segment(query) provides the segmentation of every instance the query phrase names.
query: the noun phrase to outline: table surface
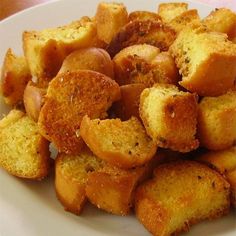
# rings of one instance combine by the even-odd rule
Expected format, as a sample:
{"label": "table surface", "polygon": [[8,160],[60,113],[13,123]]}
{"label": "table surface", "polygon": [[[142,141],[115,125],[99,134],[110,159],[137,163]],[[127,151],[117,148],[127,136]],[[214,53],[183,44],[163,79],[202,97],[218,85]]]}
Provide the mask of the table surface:
{"label": "table surface", "polygon": [[[48,2],[52,0],[0,0],[0,20],[1,20],[7,17],[20,11],[30,7],[38,4]],[[230,8],[235,11],[236,11],[236,0],[199,0],[197,1],[204,2],[210,4],[215,7],[226,7]]]}

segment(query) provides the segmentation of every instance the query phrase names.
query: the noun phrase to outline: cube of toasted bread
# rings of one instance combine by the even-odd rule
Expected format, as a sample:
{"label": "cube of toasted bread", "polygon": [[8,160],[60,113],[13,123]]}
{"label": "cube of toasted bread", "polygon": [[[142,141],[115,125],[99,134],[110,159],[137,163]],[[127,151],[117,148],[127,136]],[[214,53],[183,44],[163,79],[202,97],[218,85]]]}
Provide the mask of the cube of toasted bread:
{"label": "cube of toasted bread", "polygon": [[235,169],[236,169],[236,147],[232,147],[230,148],[225,150],[219,151],[209,151],[197,157],[196,160],[199,161],[203,162],[217,169],[221,174],[227,173]]}
{"label": "cube of toasted bread", "polygon": [[136,189],[135,204],[136,216],[145,227],[154,235],[160,235],[164,236],[171,235],[175,235],[183,231],[188,231],[190,226],[203,220],[216,218],[224,215],[229,212],[230,206],[230,187],[228,183],[220,174],[204,165],[193,161],[184,161],[180,162],[172,162],[158,166],[154,171],[154,178],[144,183]]}
{"label": "cube of toasted bread", "polygon": [[97,32],[95,23],[88,18],[84,18],[80,20],[73,22],[67,25],[63,26],[57,28],[45,29],[41,31],[25,31],[23,34],[23,43],[24,53],[30,68],[31,74],[39,78],[43,77],[52,78],[56,75],[60,68],[65,57],[73,51],[77,49],[82,48],[93,46],[96,42],[95,41]]}
{"label": "cube of toasted bread", "polygon": [[175,64],[174,60],[168,52],[164,52],[160,53],[159,49],[151,45],[145,44],[139,44],[130,46],[123,49],[113,58],[115,75],[115,80],[121,85],[133,83],[142,83],[146,86],[149,87],[156,83],[166,83],[177,84],[179,79],[179,74]]}
{"label": "cube of toasted bread", "polygon": [[172,44],[176,37],[176,32],[169,26],[159,21],[147,20],[136,20],[130,22],[120,29],[120,30],[114,37],[110,43],[107,48],[108,53],[113,57],[121,50],[126,47],[131,46],[137,44],[149,44],[158,47],[162,51],[167,51],[170,45]]}
{"label": "cube of toasted bread", "polygon": [[12,110],[9,114],[0,121],[0,166],[2,167],[11,174],[19,177],[31,179],[35,179],[39,180],[43,178],[48,175],[49,169],[49,159],[50,155],[49,150],[49,144],[47,140],[42,137],[39,133],[38,127],[36,123],[28,117],[22,112],[18,110]]}
{"label": "cube of toasted bread", "polygon": [[195,139],[197,120],[197,99],[196,95],[186,92],[179,91],[177,87],[173,85],[163,84],[157,84],[153,87],[144,89],[140,97],[140,116],[149,135],[156,142],[158,146],[171,149],[177,151],[184,152],[188,152],[197,148],[199,143],[197,139]]}
{"label": "cube of toasted bread", "polygon": [[233,86],[236,75],[236,45],[227,39],[227,35],[210,31],[205,27],[197,25],[196,27],[187,27],[180,32],[177,38],[170,48],[170,52],[175,59],[178,68],[179,68],[182,75],[182,80],[180,85],[192,92],[195,92],[202,96],[217,96],[223,94]]}
{"label": "cube of toasted bread", "polygon": [[104,74],[111,78],[114,78],[113,64],[111,59],[109,55],[104,49],[92,47],[81,49],[74,51],[65,58],[63,62],[62,66],[59,71],[58,74],[60,73],[85,69],[86,70],[91,70],[99,72]]}
{"label": "cube of toasted bread", "polygon": [[57,156],[55,164],[55,188],[57,196],[59,200],[67,211],[69,211],[75,214],[80,214],[86,201],[86,194],[85,190],[89,173],[94,171],[100,168],[102,168],[103,164],[102,160],[93,155],[90,150],[86,148],[77,155],[69,155],[61,153]]}
{"label": "cube of toasted bread", "polygon": [[142,92],[146,87],[145,85],[140,83],[135,83],[137,84],[131,84],[120,86],[121,95],[121,99],[113,104],[112,109],[115,114],[115,116],[121,119],[122,120],[127,120],[134,116],[138,118],[139,118],[139,111],[140,95]]}
{"label": "cube of toasted bread", "polygon": [[7,104],[13,106],[22,103],[23,99],[23,93],[26,86],[28,82],[31,78],[31,75],[25,58],[23,57],[19,57],[14,54],[11,49],[8,49],[5,56],[4,61],[2,68],[1,75],[1,92],[6,103]]}
{"label": "cube of toasted bread", "polygon": [[158,9],[158,13],[161,17],[164,22],[169,22],[180,15],[184,12],[188,10],[188,4],[183,2],[179,2],[173,3],[175,2],[172,2],[168,3],[163,3],[159,4]]}
{"label": "cube of toasted bread", "polygon": [[27,115],[35,121],[37,122],[38,120],[39,114],[42,107],[44,103],[44,99],[46,94],[47,88],[48,87],[42,86],[31,81],[29,81],[24,91],[23,98],[24,105],[25,109]]}
{"label": "cube of toasted bread", "polygon": [[235,13],[229,9],[225,8],[218,8],[211,12],[202,22],[212,31],[221,32],[227,34],[230,40],[236,37],[236,13]]}
{"label": "cube of toasted bread", "polygon": [[39,125],[40,131],[44,137],[53,142],[60,152],[64,152],[68,154],[75,154],[79,153],[83,145],[83,142],[79,132],[80,124],[84,115],[88,115],[92,118],[104,117],[108,108],[112,105],[112,103],[120,98],[120,89],[118,84],[110,78],[98,72],[87,70],[77,70],[79,71],[65,73],[61,73],[54,78],[49,84],[44,104],[39,115]]}
{"label": "cube of toasted bread", "polygon": [[148,11],[134,11],[130,13],[129,14],[128,19],[129,23],[130,21],[141,20],[148,20],[157,21],[161,21],[161,17],[156,13]]}
{"label": "cube of toasted bread", "polygon": [[191,24],[200,24],[200,17],[197,10],[196,9],[193,9],[185,11],[184,12],[177,16],[169,22],[169,23],[174,30],[178,33],[188,25]]}
{"label": "cube of toasted bread", "polygon": [[232,91],[218,97],[204,97],[201,101],[199,105],[198,124],[198,135],[201,146],[205,147],[211,150],[221,150],[229,148],[235,143],[236,137],[236,91]]}
{"label": "cube of toasted bread", "polygon": [[120,29],[123,26],[128,22],[128,14],[126,8],[124,5],[125,4],[112,2],[110,3],[106,2],[102,2],[98,4],[96,13],[95,18],[97,25],[97,31],[99,39],[100,39],[109,44],[113,37]]}
{"label": "cube of toasted bread", "polygon": [[144,128],[141,123],[137,118],[133,117],[127,121],[123,121],[123,122],[119,119],[112,119],[102,120],[96,119],[92,120],[87,116],[85,116],[81,123],[80,133],[83,139],[95,155],[113,165],[122,168],[126,169],[142,165],[148,162],[154,155],[157,149],[156,145],[147,135]]}
{"label": "cube of toasted bread", "polygon": [[230,172],[226,173],[226,177],[229,183],[230,183],[231,189],[231,201],[232,205],[236,208],[236,169]]}

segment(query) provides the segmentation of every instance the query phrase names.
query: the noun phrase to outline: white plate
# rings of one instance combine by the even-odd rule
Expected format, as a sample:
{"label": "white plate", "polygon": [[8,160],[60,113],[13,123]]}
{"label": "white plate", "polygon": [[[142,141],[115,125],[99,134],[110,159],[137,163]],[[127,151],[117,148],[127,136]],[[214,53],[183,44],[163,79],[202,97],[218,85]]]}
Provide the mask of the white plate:
{"label": "white plate", "polygon": [[[149,234],[140,223],[136,220],[134,216],[121,217],[111,215],[96,209],[90,205],[85,208],[82,216],[76,216],[70,213],[64,211],[62,207],[56,198],[53,185],[53,177],[41,182],[25,181],[7,174],[4,170],[0,169],[0,236],[56,236],[65,235],[72,236],[76,235],[87,236],[113,235],[144,236]],[[16,53],[22,54],[21,34],[23,30],[37,29],[41,29],[67,23],[84,15],[93,16],[96,10],[99,0],[67,0],[65,1],[55,1],[32,8],[8,18],[0,23],[0,65],[6,51],[10,46]],[[211,236],[215,235],[236,236],[236,214],[232,212],[230,215],[224,218],[210,222],[205,222],[192,227],[190,232],[186,235],[191,236],[207,235]],[[137,0],[133,1],[129,0],[122,0],[129,10],[149,10],[156,11],[157,7],[157,0]],[[207,15],[211,9],[209,6],[195,2],[191,2],[189,7],[197,8],[202,16]],[[0,103],[0,114],[6,112],[5,107]]]}

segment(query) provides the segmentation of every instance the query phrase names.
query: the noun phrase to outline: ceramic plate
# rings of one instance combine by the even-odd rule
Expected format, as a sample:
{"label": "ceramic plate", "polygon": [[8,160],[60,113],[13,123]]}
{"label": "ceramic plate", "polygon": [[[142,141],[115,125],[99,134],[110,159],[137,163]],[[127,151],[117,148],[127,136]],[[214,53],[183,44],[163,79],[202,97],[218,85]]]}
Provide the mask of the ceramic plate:
{"label": "ceramic plate", "polygon": [[[47,179],[41,182],[25,181],[7,174],[4,170],[0,169],[0,236],[58,236],[62,235],[75,236],[98,236],[102,235],[125,236],[146,236],[150,235],[138,221],[134,216],[121,217],[111,215],[96,209],[90,205],[86,206],[81,216],[76,216],[65,211],[56,198],[53,185],[53,177]],[[21,38],[23,30],[40,29],[57,26],[68,23],[79,18],[84,15],[93,16],[96,10],[99,0],[67,0],[65,1],[54,1],[50,3],[31,8],[0,22],[0,65],[2,64],[3,58],[7,49],[11,47],[15,53],[22,54],[22,43]],[[186,235],[191,236],[207,235],[211,236],[215,235],[236,236],[236,215],[233,211],[229,216],[210,222],[205,222],[192,227],[190,232]],[[129,11],[134,10],[147,10],[156,11],[159,0],[123,0]],[[194,2],[190,2],[190,7],[198,9],[201,16],[207,15],[211,9],[209,6]],[[0,114],[7,113],[7,108],[1,103],[0,106]]]}

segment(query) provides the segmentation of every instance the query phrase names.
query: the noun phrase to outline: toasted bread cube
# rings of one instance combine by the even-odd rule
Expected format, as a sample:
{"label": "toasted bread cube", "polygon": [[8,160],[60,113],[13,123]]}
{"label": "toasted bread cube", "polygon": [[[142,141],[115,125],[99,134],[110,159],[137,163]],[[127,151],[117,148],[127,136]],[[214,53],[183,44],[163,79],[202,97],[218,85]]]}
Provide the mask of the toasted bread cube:
{"label": "toasted bread cube", "polygon": [[91,202],[99,208],[116,215],[127,215],[133,205],[134,191],[137,185],[149,176],[151,175],[151,166],[148,164],[141,167],[139,167],[128,170],[121,169],[117,167],[109,165],[105,165],[102,169],[89,173],[88,177],[88,181],[86,187],[86,195]]}
{"label": "toasted bread cube", "polygon": [[97,32],[95,23],[88,18],[84,18],[80,20],[73,22],[67,25],[56,28],[47,29],[40,31],[25,31],[23,34],[23,43],[24,53],[26,58],[32,75],[33,75],[39,78],[43,77],[52,78],[56,75],[60,68],[65,57],[73,51],[77,49],[82,48],[93,46],[96,42],[95,41]]}
{"label": "toasted bread cube", "polygon": [[173,85],[161,84],[157,84],[153,87],[144,89],[140,97],[140,116],[143,122],[149,136],[156,142],[158,146],[171,149],[177,151],[184,152],[188,152],[197,148],[199,143],[195,137],[197,121],[197,99],[196,95],[186,92],[179,91],[177,87]]}
{"label": "toasted bread cube", "polygon": [[99,39],[100,39],[109,44],[112,39],[114,36],[120,29],[123,26],[128,22],[128,14],[125,6],[121,3],[112,3],[102,2],[98,4],[97,10],[95,18],[97,25],[97,31]]}
{"label": "toasted bread cube", "polygon": [[29,81],[24,91],[23,99],[25,110],[27,115],[35,121],[37,122],[38,120],[39,114],[42,107],[44,103],[46,93],[47,89],[46,87],[42,87],[38,84],[34,83],[31,81]]}
{"label": "toasted bread cube", "polygon": [[134,11],[130,13],[129,14],[128,19],[129,23],[130,21],[141,20],[148,20],[157,21],[161,21],[161,17],[156,13],[147,11]]}
{"label": "toasted bread cube", "polygon": [[110,78],[98,72],[87,70],[77,70],[79,71],[65,73],[61,73],[54,78],[49,84],[44,105],[40,111],[38,124],[42,135],[55,144],[59,151],[60,152],[64,152],[68,154],[78,154],[83,146],[83,141],[80,135],[79,129],[83,116],[88,115],[92,118],[97,118],[106,116],[107,109],[111,106],[114,101],[119,100],[120,96],[120,89],[118,84]]}
{"label": "toasted bread cube", "polygon": [[203,162],[217,169],[221,174],[227,173],[235,169],[236,169],[236,147],[232,147],[230,148],[225,150],[219,151],[209,151],[199,156],[198,156],[196,160],[199,161]]}
{"label": "toasted bread cube", "polygon": [[158,166],[154,171],[154,178],[144,183],[137,188],[135,196],[135,206],[136,216],[145,227],[154,235],[163,235],[161,236],[175,235],[184,231],[188,231],[191,225],[207,219],[211,219],[220,217],[228,213],[230,208],[230,203],[229,199],[230,195],[230,187],[227,181],[217,172],[200,163],[189,161],[181,161],[179,162],[172,162]]}
{"label": "toasted bread cube", "polygon": [[230,40],[236,37],[236,13],[235,13],[229,9],[223,8],[218,8],[220,9],[216,9],[209,14],[202,22],[212,31],[214,31],[224,33],[228,35],[228,37]]}
{"label": "toasted bread cube", "polygon": [[200,17],[197,10],[196,9],[193,9],[186,11],[182,13],[170,21],[170,23],[169,23],[174,30],[178,33],[188,25],[193,24],[200,24]]}
{"label": "toasted bread cube", "polygon": [[103,161],[94,156],[90,150],[86,148],[77,155],[69,155],[61,153],[57,156],[55,164],[55,188],[57,196],[59,200],[62,204],[66,210],[78,215],[80,214],[86,201],[86,194],[85,190],[89,173],[103,167]]}
{"label": "toasted bread cube", "polygon": [[236,169],[228,173],[226,173],[226,177],[229,183],[230,183],[231,189],[231,201],[232,205],[236,208]]}
{"label": "toasted bread cube", "polygon": [[5,56],[4,61],[2,68],[1,75],[1,92],[6,103],[7,104],[13,106],[22,103],[23,99],[23,93],[26,86],[28,82],[31,78],[31,75],[25,58],[23,57],[19,57],[14,54],[11,49],[8,49]]}
{"label": "toasted bread cube", "polygon": [[13,175],[24,178],[40,180],[47,176],[49,172],[49,162],[50,158],[49,147],[49,142],[40,135],[37,124],[28,117],[22,112],[18,110],[12,110],[9,114],[0,121],[0,166]]}
{"label": "toasted bread cube", "polygon": [[61,73],[74,71],[79,70],[91,70],[99,72],[106,75],[111,78],[114,78],[113,63],[109,55],[104,49],[92,47],[81,49],[74,51],[65,58],[63,62],[62,66],[57,74]]}
{"label": "toasted bread cube", "polygon": [[127,121],[123,121],[123,122],[119,119],[112,119],[102,120],[96,119],[92,120],[87,116],[85,116],[81,123],[80,133],[83,139],[95,155],[109,163],[115,166],[126,169],[131,168],[142,165],[148,162],[155,154],[157,148],[156,145],[147,135],[144,128],[141,123],[137,118],[133,117]]}
{"label": "toasted bread cube", "polygon": [[136,20],[130,22],[120,29],[120,30],[114,37],[110,43],[107,48],[108,53],[113,57],[120,51],[124,48],[130,46],[138,44],[149,44],[159,48],[162,51],[167,51],[175,39],[176,37],[176,32],[169,26],[159,21],[147,20]]}
{"label": "toasted bread cube", "polygon": [[232,91],[218,97],[204,97],[201,101],[199,105],[198,124],[198,135],[201,146],[205,147],[211,150],[221,150],[229,148],[235,143],[236,137],[236,91]]}
{"label": "toasted bread cube", "polygon": [[158,13],[161,17],[164,22],[170,22],[172,20],[176,17],[180,15],[184,12],[188,10],[188,4],[183,2],[179,2],[173,3],[175,2],[172,2],[168,3],[163,3],[159,4],[158,9]]}
{"label": "toasted bread cube", "polygon": [[139,118],[139,111],[140,95],[145,88],[146,88],[144,84],[136,83],[138,84],[131,84],[120,86],[121,95],[121,99],[113,104],[112,109],[116,116],[122,120],[127,120],[134,116],[138,118]]}
{"label": "toasted bread cube", "polygon": [[164,52],[160,53],[160,50],[156,47],[146,44],[138,44],[136,45],[130,46],[123,49],[113,58],[115,75],[115,80],[121,85],[129,84],[134,83],[141,83],[150,88],[154,83],[166,83],[177,84],[179,79],[179,74],[175,64],[174,60],[168,52]]}
{"label": "toasted bread cube", "polygon": [[227,39],[227,35],[210,31],[205,27],[197,25],[196,27],[187,27],[180,32],[177,38],[170,48],[170,51],[182,75],[182,80],[180,85],[192,92],[196,92],[199,96],[218,96],[223,94],[233,87],[236,74],[236,45]]}

